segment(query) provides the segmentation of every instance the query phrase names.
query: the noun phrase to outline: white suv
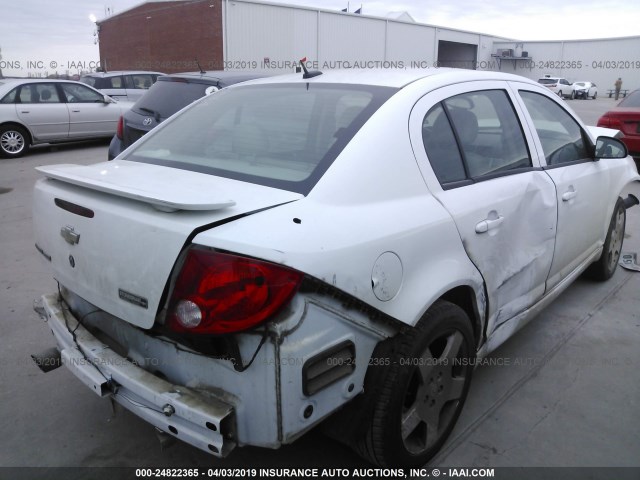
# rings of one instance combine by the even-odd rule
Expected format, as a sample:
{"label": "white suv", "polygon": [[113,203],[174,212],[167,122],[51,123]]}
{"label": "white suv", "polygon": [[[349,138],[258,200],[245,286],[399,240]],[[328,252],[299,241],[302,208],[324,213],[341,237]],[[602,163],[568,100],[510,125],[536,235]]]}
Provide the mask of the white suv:
{"label": "white suv", "polygon": [[165,75],[159,72],[137,71],[114,71],[112,72],[96,72],[83,75],[80,79],[80,81],[97,89],[117,100],[124,100],[134,102],[143,96],[156,81],[159,76]]}
{"label": "white suv", "polygon": [[539,83],[547,87],[554,93],[555,93],[562,98],[566,98],[575,99],[575,88],[572,83],[564,78],[558,77],[544,76],[546,77],[538,79],[538,83]]}

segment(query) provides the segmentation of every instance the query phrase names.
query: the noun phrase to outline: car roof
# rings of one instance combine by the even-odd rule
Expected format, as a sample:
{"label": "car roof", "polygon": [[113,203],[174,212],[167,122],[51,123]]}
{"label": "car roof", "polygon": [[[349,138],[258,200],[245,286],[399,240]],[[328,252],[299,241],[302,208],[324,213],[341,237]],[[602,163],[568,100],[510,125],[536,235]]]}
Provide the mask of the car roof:
{"label": "car roof", "polygon": [[[213,84],[222,81],[228,84],[232,84],[250,80],[250,84],[310,83],[356,84],[402,88],[418,80],[427,79],[432,88],[461,82],[479,80],[491,80],[518,81],[533,84],[538,84],[532,80],[519,76],[501,72],[483,71],[449,68],[429,68],[425,69],[361,69],[327,70],[321,75],[306,79],[299,73],[269,76],[268,72],[210,71],[205,73],[197,72],[188,72],[166,75],[157,80],[168,81],[172,78],[185,78]],[[12,84],[19,82],[67,82],[80,83],[69,80],[35,79],[12,79]],[[0,81],[10,83],[6,78]]]}
{"label": "car roof", "polygon": [[82,85],[86,85],[76,80],[59,79],[45,78],[4,78],[0,79],[0,83],[24,84],[37,83],[77,83]]}
{"label": "car roof", "polygon": [[86,84],[73,80],[58,79],[40,78],[2,78],[0,81],[0,94],[13,88],[18,85],[26,84],[49,83],[71,83],[80,85],[87,86]]}
{"label": "car roof", "polygon": [[427,68],[423,69],[359,69],[327,70],[321,75],[306,79],[303,78],[303,73],[280,75],[254,80],[249,83],[254,84],[297,83],[308,83],[357,84],[398,88],[402,88],[419,80],[426,79],[433,88],[461,82],[480,80],[488,80],[519,81],[539,85],[533,81],[520,76],[501,72],[483,71],[449,68]]}
{"label": "car roof", "polygon": [[636,97],[640,97],[640,89],[636,89],[627,94],[612,110],[623,109],[634,109],[638,110],[640,107],[632,106],[625,106],[624,103],[631,103],[636,101]]}
{"label": "car roof", "polygon": [[98,72],[94,72],[83,74],[82,77],[105,77],[116,76],[126,74],[150,74],[165,75],[164,73],[153,71],[126,70],[120,71]]}
{"label": "car roof", "polygon": [[166,81],[172,78],[182,78],[194,80],[197,79],[206,81],[217,82],[222,80],[226,82],[235,83],[247,80],[265,77],[273,74],[272,72],[256,71],[206,71],[202,72],[198,71],[192,72],[185,72],[166,75],[163,80]]}

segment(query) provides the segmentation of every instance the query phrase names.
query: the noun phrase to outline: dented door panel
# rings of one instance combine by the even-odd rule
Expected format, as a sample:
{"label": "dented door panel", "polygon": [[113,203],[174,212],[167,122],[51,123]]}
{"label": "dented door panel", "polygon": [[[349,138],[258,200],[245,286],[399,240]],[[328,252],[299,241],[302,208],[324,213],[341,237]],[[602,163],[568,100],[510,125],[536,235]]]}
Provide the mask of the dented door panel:
{"label": "dented door panel", "polygon": [[[488,295],[487,336],[499,325],[531,306],[544,295],[546,279],[552,262],[556,230],[556,191],[552,180],[538,168],[539,164],[533,144],[534,137],[530,129],[503,125],[504,132],[510,131],[522,136],[528,148],[531,167],[492,178],[480,178],[444,188],[434,173],[424,148],[422,121],[433,106],[465,92],[498,90],[505,92],[516,116],[522,118],[522,109],[515,100],[506,82],[478,82],[477,85],[458,85],[441,89],[424,97],[415,107],[410,122],[410,128],[415,154],[426,182],[433,194],[453,218],[466,252],[483,277]],[[464,142],[468,132],[459,131],[458,142]],[[459,106],[466,107],[462,99]],[[479,119],[480,130],[483,119]]]}
{"label": "dented door panel", "polygon": [[[499,325],[532,305],[544,295],[546,279],[552,262],[556,230],[556,210],[555,189],[553,183],[544,172],[534,171],[495,179],[466,187],[441,192],[437,195],[453,217],[468,255],[482,274],[487,288],[489,305],[488,334]],[[503,219],[499,226],[484,233],[477,232],[478,222],[491,217]]]}

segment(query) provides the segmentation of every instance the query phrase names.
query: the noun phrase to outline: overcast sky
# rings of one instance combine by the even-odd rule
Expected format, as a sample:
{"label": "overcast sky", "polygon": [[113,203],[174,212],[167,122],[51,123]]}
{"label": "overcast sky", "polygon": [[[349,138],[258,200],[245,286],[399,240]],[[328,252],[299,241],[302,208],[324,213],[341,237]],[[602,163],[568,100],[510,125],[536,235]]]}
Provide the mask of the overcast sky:
{"label": "overcast sky", "polygon": [[[425,0],[354,1],[330,0],[291,0],[280,2],[334,10],[346,8],[348,2],[351,13],[362,5],[364,15],[385,16],[388,11],[408,11],[417,22],[524,40],[550,40],[640,36],[640,2],[625,0],[517,0],[484,4],[475,0],[449,0],[445,3]],[[3,8],[0,17],[0,67],[5,75],[25,75],[27,70],[56,70],[61,72],[82,62],[98,61],[98,46],[94,44],[94,26],[88,17],[92,14],[99,20],[104,19],[107,6],[117,13],[142,3],[138,0],[106,0],[102,2],[90,0],[14,0],[9,8]]]}

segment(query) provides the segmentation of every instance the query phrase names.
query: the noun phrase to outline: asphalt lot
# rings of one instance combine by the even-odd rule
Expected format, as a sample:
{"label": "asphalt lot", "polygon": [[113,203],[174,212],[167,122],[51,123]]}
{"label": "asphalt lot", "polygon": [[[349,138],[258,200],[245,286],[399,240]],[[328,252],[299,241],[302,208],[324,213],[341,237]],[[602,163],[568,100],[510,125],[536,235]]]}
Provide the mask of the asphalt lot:
{"label": "asphalt lot", "polygon": [[[596,283],[581,279],[517,335],[492,354],[493,366],[478,366],[464,413],[446,446],[430,465],[446,467],[558,466],[640,466],[640,274],[619,269],[608,283]],[[219,460],[180,442],[162,451],[152,427],[121,408],[114,417],[110,402],[97,397],[63,367],[44,375],[28,356],[55,345],[48,328],[32,309],[34,299],[56,290],[49,267],[33,247],[31,219],[31,189],[38,176],[34,166],[61,163],[92,163],[106,159],[108,142],[94,142],[79,145],[35,148],[26,158],[0,161],[0,426],[0,466],[258,467],[291,468],[303,467],[352,468],[369,466],[348,450],[314,430],[293,445],[274,451],[253,448],[237,449],[228,459]],[[601,97],[595,101],[569,101],[569,105],[588,123],[594,123],[603,111],[614,105],[615,101]],[[625,250],[640,252],[640,207],[628,211]],[[640,184],[635,184],[632,192],[640,198]]]}

